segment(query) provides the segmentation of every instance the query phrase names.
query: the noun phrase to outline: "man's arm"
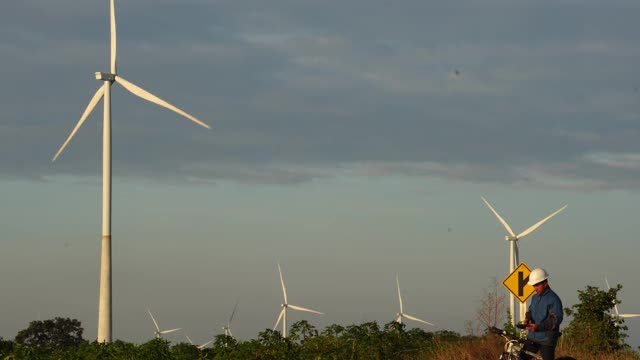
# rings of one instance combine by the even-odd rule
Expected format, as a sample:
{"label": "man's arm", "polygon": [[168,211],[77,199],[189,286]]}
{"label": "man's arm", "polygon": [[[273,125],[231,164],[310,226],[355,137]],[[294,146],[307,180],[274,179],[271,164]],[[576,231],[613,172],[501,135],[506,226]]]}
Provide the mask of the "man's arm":
{"label": "man's arm", "polygon": [[561,302],[558,297],[547,306],[548,315],[546,319],[542,323],[538,325],[536,331],[543,331],[558,330],[559,326],[563,319],[563,311]]}

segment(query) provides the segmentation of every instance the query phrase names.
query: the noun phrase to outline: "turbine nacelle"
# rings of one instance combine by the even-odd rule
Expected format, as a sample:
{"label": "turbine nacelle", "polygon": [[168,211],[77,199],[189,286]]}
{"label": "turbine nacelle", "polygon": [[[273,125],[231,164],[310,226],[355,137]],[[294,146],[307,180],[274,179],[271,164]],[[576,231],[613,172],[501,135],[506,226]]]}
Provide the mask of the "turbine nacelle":
{"label": "turbine nacelle", "polygon": [[505,240],[508,241],[518,241],[518,237],[507,235],[506,237],[505,235]]}
{"label": "turbine nacelle", "polygon": [[96,80],[107,81],[114,82],[116,79],[116,74],[99,72],[95,72],[95,76]]}

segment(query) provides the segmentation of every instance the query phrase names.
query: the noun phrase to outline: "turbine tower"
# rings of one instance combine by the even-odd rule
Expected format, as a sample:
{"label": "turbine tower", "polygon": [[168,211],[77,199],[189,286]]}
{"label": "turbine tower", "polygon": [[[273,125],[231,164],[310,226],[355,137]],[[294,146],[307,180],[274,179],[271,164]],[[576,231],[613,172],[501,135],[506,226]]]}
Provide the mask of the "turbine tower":
{"label": "turbine tower", "polygon": [[434,326],[434,324],[428,322],[404,313],[403,310],[403,304],[400,290],[399,281],[398,275],[396,275],[396,278],[398,294],[400,308],[400,312],[396,314],[397,316],[396,320],[395,321],[401,324],[402,324],[402,319],[405,318],[415,321]]}
{"label": "turbine tower", "polygon": [[[619,312],[617,305],[618,304],[614,304],[614,309],[617,317],[624,318],[631,318],[640,317],[640,314],[620,313]],[[610,286],[606,277],[605,276],[605,281],[607,286],[607,290],[611,289],[610,288]]]}
{"label": "turbine tower", "polygon": [[155,319],[149,309],[147,309],[150,316],[154,324],[156,329],[154,332],[156,338],[161,338],[161,335],[177,331],[177,330],[181,330],[181,328],[176,328],[168,330],[160,330],[160,329]]}
{"label": "turbine tower", "polygon": [[230,317],[226,325],[222,327],[225,336],[228,336],[233,337],[233,335],[231,331],[230,325],[234,316],[238,304],[237,300],[236,303],[234,307]]}
{"label": "turbine tower", "polygon": [[104,110],[103,117],[103,173],[102,196],[102,230],[99,306],[97,341],[109,343],[112,338],[112,304],[111,215],[111,87],[114,82],[118,83],[131,93],[143,99],[173,111],[204,127],[209,128],[207,124],[123,78],[117,74],[116,65],[116,29],[114,0],[110,0],[110,73],[95,72],[96,79],[103,82],[91,99],[80,119],[66,140],[52,159],[55,162],[101,99],[103,99]]}
{"label": "turbine tower", "polygon": [[283,279],[281,268],[278,262],[278,267],[282,286],[284,301],[281,305],[282,309],[278,317],[273,329],[275,330],[282,319],[282,336],[286,338],[287,336],[286,330],[287,318],[287,308],[300,311],[313,313],[322,315],[323,313],[318,311],[309,309],[294,305],[288,304],[286,290]]}
{"label": "turbine tower", "polygon": [[[481,198],[502,224],[509,233],[505,238],[505,240],[510,242],[509,271],[510,275],[520,263],[519,257],[518,240],[532,232],[548,220],[562,211],[568,206],[566,205],[549,215],[519,234],[517,236],[508,224],[498,213],[485,198],[481,196]],[[515,308],[514,303],[515,299],[514,295],[510,293],[509,302],[512,325],[515,325],[515,314],[514,312]],[[520,303],[519,319],[523,320],[525,316],[526,308],[525,303]]]}

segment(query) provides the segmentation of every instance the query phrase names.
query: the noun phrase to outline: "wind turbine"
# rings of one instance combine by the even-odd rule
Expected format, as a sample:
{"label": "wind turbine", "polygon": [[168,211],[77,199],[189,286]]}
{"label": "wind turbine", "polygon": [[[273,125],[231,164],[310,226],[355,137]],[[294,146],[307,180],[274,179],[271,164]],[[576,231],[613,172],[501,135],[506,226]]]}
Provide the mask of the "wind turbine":
{"label": "wind turbine", "polygon": [[234,307],[230,317],[226,325],[222,327],[225,336],[228,336],[233,337],[233,335],[231,331],[230,325],[235,313],[238,304],[237,300],[236,303]]}
{"label": "wind turbine", "polygon": [[204,349],[206,346],[213,342],[213,340],[211,340],[201,345],[195,345],[193,342],[185,332],[185,337],[186,337],[190,344],[195,346],[200,350]]}
{"label": "wind turbine", "polygon": [[99,308],[97,342],[111,342],[112,336],[112,297],[111,224],[111,94],[111,85],[116,82],[133,94],[143,99],[171,110],[206,128],[210,127],[193,116],[163,100],[118,75],[116,69],[116,29],[114,0],[110,0],[110,73],[96,72],[95,77],[103,83],[94,94],[80,119],[66,140],[52,159],[53,162],[58,158],[98,103],[103,98],[104,111],[103,116],[103,154],[102,223],[101,258]]}
{"label": "wind turbine", "polygon": [[[619,313],[618,309],[617,304],[614,304],[614,309],[617,317],[624,318],[631,318],[640,317],[640,314],[635,314]],[[610,288],[607,278],[605,276],[605,280],[607,287],[608,291]]]}
{"label": "wind turbine", "polygon": [[154,332],[156,338],[160,338],[162,334],[165,334],[177,331],[177,330],[181,330],[181,328],[176,328],[168,330],[160,330],[160,329],[155,319],[149,309],[147,309],[150,316],[154,324],[156,329]]}
{"label": "wind turbine", "polygon": [[286,338],[287,336],[286,330],[287,316],[287,309],[289,308],[300,311],[313,313],[322,315],[323,313],[318,311],[309,309],[294,305],[288,303],[287,299],[287,295],[285,285],[283,279],[281,268],[278,262],[278,267],[282,286],[284,301],[281,305],[282,309],[278,317],[273,329],[276,329],[281,320],[283,320],[282,325],[282,336]]}
{"label": "wind turbine", "polygon": [[[485,198],[481,196],[481,198],[502,224],[509,233],[505,238],[505,240],[510,242],[509,273],[510,275],[519,264],[519,257],[518,240],[532,232],[548,220],[562,211],[568,206],[566,205],[536,223],[517,235],[516,235],[508,224],[498,213]],[[515,324],[514,301],[514,295],[510,293],[510,312],[512,319],[512,324]],[[520,306],[520,320],[523,320],[525,316],[526,306],[521,303]]]}
{"label": "wind turbine", "polygon": [[415,321],[434,326],[434,324],[428,322],[404,313],[403,310],[403,304],[400,289],[398,275],[396,275],[396,278],[398,294],[400,308],[400,312],[396,314],[397,316],[396,320],[395,321],[401,324],[402,324],[402,319],[405,318]]}

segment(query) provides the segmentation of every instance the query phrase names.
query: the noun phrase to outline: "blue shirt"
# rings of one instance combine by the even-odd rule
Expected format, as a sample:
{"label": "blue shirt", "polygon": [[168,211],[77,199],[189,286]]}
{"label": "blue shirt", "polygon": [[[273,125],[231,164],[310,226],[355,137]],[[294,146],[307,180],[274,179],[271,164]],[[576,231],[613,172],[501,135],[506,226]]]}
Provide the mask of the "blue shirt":
{"label": "blue shirt", "polygon": [[555,346],[558,338],[560,334],[559,327],[563,319],[563,308],[561,300],[556,293],[547,287],[540,296],[536,292],[532,298],[526,318],[530,320],[538,326],[537,331],[533,332],[529,332],[527,338],[543,345],[548,345]]}

